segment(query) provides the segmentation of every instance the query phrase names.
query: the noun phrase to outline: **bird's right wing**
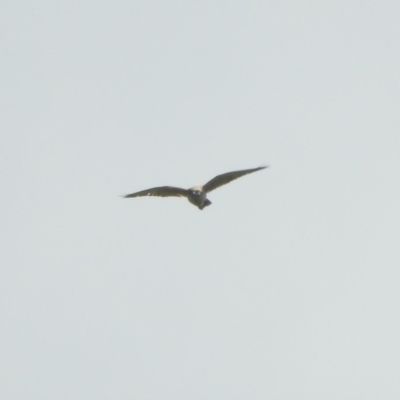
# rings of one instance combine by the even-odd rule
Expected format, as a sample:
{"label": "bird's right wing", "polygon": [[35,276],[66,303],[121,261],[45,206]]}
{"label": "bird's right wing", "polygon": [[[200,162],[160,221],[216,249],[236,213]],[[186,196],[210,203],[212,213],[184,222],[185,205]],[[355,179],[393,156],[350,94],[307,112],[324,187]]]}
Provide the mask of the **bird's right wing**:
{"label": "bird's right wing", "polygon": [[215,177],[205,184],[203,187],[206,192],[209,192],[238,178],[251,173],[267,168],[269,166],[262,166],[256,168],[244,170],[234,171],[222,174]]}
{"label": "bird's right wing", "polygon": [[175,187],[169,186],[165,186],[161,187],[157,187],[148,189],[130,194],[123,196],[124,198],[128,198],[148,196],[169,197],[187,197],[187,190],[182,188]]}

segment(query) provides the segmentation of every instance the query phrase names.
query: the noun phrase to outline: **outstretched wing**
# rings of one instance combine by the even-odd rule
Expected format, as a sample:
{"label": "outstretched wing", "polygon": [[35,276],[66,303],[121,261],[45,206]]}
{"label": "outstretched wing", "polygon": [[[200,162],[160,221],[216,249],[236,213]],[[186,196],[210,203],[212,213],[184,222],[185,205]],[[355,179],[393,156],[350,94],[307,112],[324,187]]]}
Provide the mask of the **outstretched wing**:
{"label": "outstretched wing", "polygon": [[207,193],[238,178],[251,173],[267,168],[267,166],[262,166],[256,168],[237,171],[234,171],[222,174],[215,177],[208,182],[203,186],[203,188]]}
{"label": "outstretched wing", "polygon": [[164,186],[162,187],[157,187],[148,189],[130,194],[123,196],[124,198],[128,198],[148,196],[169,197],[187,197],[187,190],[181,188],[169,186]]}

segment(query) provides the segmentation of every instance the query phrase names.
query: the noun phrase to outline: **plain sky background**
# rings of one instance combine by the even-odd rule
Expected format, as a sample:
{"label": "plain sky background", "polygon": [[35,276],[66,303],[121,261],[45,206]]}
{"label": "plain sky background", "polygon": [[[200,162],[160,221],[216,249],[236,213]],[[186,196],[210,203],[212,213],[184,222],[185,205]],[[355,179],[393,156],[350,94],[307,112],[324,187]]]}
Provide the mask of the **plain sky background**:
{"label": "plain sky background", "polygon": [[[400,212],[400,3],[396,1],[103,1],[1,1],[0,126],[1,243],[0,260],[0,398],[6,400],[204,400],[270,399],[275,400],[396,400],[400,398]],[[226,171],[255,167],[269,163],[272,168],[244,177],[210,194],[212,205],[201,212],[183,199],[120,199],[120,195],[159,185],[194,186]]]}

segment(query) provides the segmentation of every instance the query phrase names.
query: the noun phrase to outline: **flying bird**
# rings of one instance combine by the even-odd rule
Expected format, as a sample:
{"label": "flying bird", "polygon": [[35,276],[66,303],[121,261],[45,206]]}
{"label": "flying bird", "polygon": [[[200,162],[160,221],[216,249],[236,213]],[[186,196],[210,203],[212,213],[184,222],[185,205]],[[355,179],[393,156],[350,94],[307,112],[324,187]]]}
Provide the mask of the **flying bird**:
{"label": "flying bird", "polygon": [[235,171],[234,171],[218,175],[202,186],[195,186],[189,189],[170,186],[155,187],[123,196],[124,198],[128,198],[148,196],[169,197],[186,197],[188,201],[196,206],[201,210],[213,203],[207,198],[207,193],[212,191],[238,178],[251,173],[267,168],[269,166],[262,166],[257,168]]}

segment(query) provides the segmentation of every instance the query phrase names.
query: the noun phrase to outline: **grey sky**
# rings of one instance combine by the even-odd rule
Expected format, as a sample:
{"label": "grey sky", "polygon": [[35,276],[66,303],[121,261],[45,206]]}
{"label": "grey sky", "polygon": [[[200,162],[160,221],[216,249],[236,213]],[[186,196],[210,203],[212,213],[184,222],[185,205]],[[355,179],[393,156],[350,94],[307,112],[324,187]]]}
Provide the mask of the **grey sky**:
{"label": "grey sky", "polygon": [[[400,398],[400,255],[399,244],[400,98],[400,3],[393,1],[235,1],[231,2],[137,1],[4,1],[1,6],[0,23],[2,40],[0,130],[1,139],[0,262],[0,398],[40,400],[134,399],[147,400],[225,399],[368,400]],[[150,198],[122,199],[118,196],[158,185],[194,186],[226,171],[255,167],[269,163],[272,168],[244,177],[210,194],[212,205],[201,212],[185,200]]]}

